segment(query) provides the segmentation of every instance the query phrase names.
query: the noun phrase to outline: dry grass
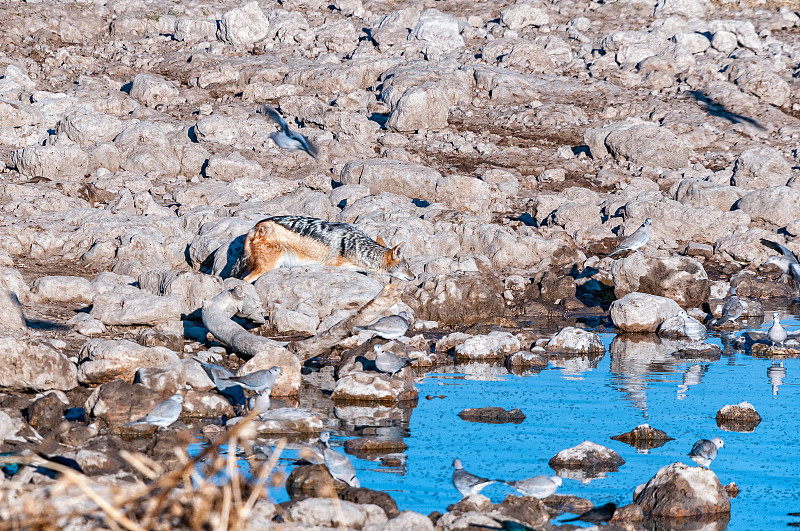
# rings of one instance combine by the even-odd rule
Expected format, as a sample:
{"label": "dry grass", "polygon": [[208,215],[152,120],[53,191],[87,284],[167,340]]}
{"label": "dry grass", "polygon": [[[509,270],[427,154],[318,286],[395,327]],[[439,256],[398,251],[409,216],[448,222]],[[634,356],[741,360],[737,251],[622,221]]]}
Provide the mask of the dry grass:
{"label": "dry grass", "polygon": [[[63,465],[36,456],[0,458],[0,463],[16,462],[50,469],[60,474],[56,481],[46,486],[22,484],[14,479],[0,483],[0,530],[13,529],[50,530],[80,523],[89,528],[136,531],[148,531],[182,529],[207,530],[242,530],[260,498],[268,496],[264,486],[270,478],[286,442],[282,439],[269,459],[249,478],[245,477],[236,464],[236,450],[241,447],[251,456],[250,442],[255,434],[252,424],[255,411],[218,438],[194,458],[190,458],[185,447],[175,447],[180,466],[168,473],[157,463],[144,455],[121,452],[120,456],[142,475],[143,481],[110,483],[102,477],[91,478]],[[220,447],[227,443],[227,457],[221,456]]]}

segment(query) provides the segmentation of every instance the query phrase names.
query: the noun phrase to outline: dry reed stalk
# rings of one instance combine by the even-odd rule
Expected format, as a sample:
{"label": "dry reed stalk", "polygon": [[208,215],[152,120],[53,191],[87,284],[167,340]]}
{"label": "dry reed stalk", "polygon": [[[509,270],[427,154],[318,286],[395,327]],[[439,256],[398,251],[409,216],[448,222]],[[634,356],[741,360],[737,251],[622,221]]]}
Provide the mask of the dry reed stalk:
{"label": "dry reed stalk", "polygon": [[[94,491],[99,484],[70,468],[35,456],[16,456],[0,457],[0,463],[12,462],[37,465],[59,472],[61,476],[53,488],[59,490],[59,485],[73,485],[89,500],[99,508],[104,524],[115,530],[140,531],[159,529],[171,529],[173,524],[163,520],[165,516],[182,518],[183,524],[195,529],[208,529],[211,522],[216,520],[215,530],[242,529],[264,489],[264,485],[286,444],[286,439],[281,439],[271,457],[259,470],[253,481],[244,483],[236,465],[236,451],[243,431],[257,414],[251,412],[223,436],[217,438],[195,458],[190,458],[183,449],[175,449],[180,467],[166,474],[159,464],[147,457],[123,451],[122,458],[151,482],[147,484],[131,484],[112,496]],[[7,527],[0,521],[0,529],[52,529],[56,519],[97,518],[95,511],[59,511],[39,506],[37,501],[35,506],[19,513],[31,515],[23,521],[17,520]],[[211,479],[225,471],[228,481],[221,487],[203,479],[196,467],[201,462],[209,467],[202,473]],[[226,440],[229,444],[227,459],[218,458],[211,463],[205,462]],[[243,486],[249,486],[247,500],[243,501]],[[185,487],[174,496],[170,494],[182,483]],[[193,489],[193,477],[197,483]],[[140,516],[133,517],[134,512]]]}
{"label": "dry reed stalk", "polygon": [[274,468],[280,455],[285,447],[287,440],[282,437],[278,442],[273,452],[268,461],[263,464],[258,473],[256,483],[251,493],[242,510],[240,521],[244,522],[247,518],[252,510],[263,488],[265,482],[270,473]]}

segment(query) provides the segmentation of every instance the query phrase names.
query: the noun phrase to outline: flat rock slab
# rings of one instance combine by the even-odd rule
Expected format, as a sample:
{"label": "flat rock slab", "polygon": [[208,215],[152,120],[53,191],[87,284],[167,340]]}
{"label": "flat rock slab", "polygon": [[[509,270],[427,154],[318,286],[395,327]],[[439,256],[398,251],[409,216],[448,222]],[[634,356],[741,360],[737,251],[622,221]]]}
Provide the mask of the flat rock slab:
{"label": "flat rock slab", "polygon": [[[324,425],[322,420],[319,415],[309,410],[292,408],[280,408],[271,410],[261,414],[258,418],[253,421],[253,425],[259,434],[277,435],[308,434],[317,434],[323,431]],[[229,421],[227,426],[232,426],[241,421],[243,417],[237,417]]]}
{"label": "flat rock slab", "polygon": [[460,412],[458,416],[462,419],[469,422],[477,422],[495,424],[509,423],[518,424],[522,423],[526,417],[522,411],[516,408],[507,411],[500,407],[486,407],[482,408],[469,408]]}
{"label": "flat rock slab", "polygon": [[345,442],[344,447],[346,453],[355,455],[366,454],[380,454],[404,452],[409,447],[401,440],[380,439],[372,437],[360,437],[353,439],[349,439]]}

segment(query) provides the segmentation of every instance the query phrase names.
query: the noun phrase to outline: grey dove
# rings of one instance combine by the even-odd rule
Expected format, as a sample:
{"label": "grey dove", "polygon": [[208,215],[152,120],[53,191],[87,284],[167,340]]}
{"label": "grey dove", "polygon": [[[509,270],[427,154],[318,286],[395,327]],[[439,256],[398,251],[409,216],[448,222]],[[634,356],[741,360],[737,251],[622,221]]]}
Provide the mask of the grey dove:
{"label": "grey dove", "polygon": [[540,475],[533,477],[517,481],[504,481],[503,483],[515,489],[525,496],[529,496],[541,499],[545,498],[555,493],[558,488],[562,485],[562,478],[556,476],[550,477],[546,475]]}
{"label": "grey dove", "polygon": [[375,345],[373,348],[376,354],[375,366],[380,372],[389,374],[392,376],[401,371],[405,367],[412,364],[415,360],[407,358],[402,358],[391,352],[385,350],[382,345]]}
{"label": "grey dove", "polygon": [[800,288],[800,264],[795,254],[789,249],[782,245],[767,239],[761,239],[761,243],[768,247],[781,253],[781,256],[772,256],[765,263],[777,265],[783,274],[787,274],[791,277],[794,289],[797,290]]}
{"label": "grey dove", "polygon": [[736,288],[732,285],[730,288],[730,295],[728,299],[725,303],[722,309],[721,317],[714,322],[714,326],[720,326],[728,322],[734,322],[742,315],[744,308],[736,293]]}
{"label": "grey dove", "polygon": [[710,440],[702,439],[696,442],[688,455],[696,463],[702,467],[709,468],[711,463],[717,456],[718,449],[724,447],[723,439],[716,437]]}
{"label": "grey dove", "polygon": [[271,389],[267,388],[259,392],[248,400],[248,406],[251,411],[256,411],[258,416],[260,416],[269,410],[270,406],[270,395]]}
{"label": "grey dove", "polygon": [[380,337],[389,340],[395,339],[404,335],[408,329],[409,325],[410,316],[406,311],[402,311],[397,314],[383,317],[371,324],[366,326],[354,326],[354,330],[371,332]]}
{"label": "grey dove", "polygon": [[454,470],[452,476],[452,484],[463,497],[478,493],[487,486],[495,482],[495,480],[491,480],[474,475],[464,470],[460,459],[454,459],[453,464]]}
{"label": "grey dove", "polygon": [[355,474],[354,466],[348,457],[335,450],[330,447],[329,442],[330,435],[329,432],[323,432],[320,436],[320,440],[325,446],[323,453],[324,461],[327,468],[332,477],[343,482],[352,487],[360,488],[360,483]]}
{"label": "grey dove", "polygon": [[212,381],[219,392],[235,406],[240,407],[246,403],[246,399],[242,387],[228,379],[236,377],[230,370],[218,365],[204,362],[196,357],[191,358],[199,363],[202,368]]}
{"label": "grey dove", "polygon": [[256,371],[242,376],[225,378],[226,380],[234,383],[242,387],[258,393],[266,389],[270,389],[274,385],[277,378],[282,372],[279,366],[274,366],[269,369]]}
{"label": "grey dove", "polygon": [[773,313],[773,322],[767,333],[767,338],[773,345],[778,344],[782,346],[788,335],[785,329],[780,322],[780,315],[777,311]]}
{"label": "grey dove", "polygon": [[647,244],[649,240],[649,230],[652,223],[652,218],[647,218],[639,228],[632,234],[621,241],[618,245],[608,256],[611,256],[618,253],[630,250],[635,251]]}
{"label": "grey dove", "polygon": [[179,394],[174,394],[168,399],[158,404],[147,414],[143,417],[134,421],[126,423],[125,426],[130,426],[148,424],[163,428],[167,428],[177,420],[181,414],[184,397]]}

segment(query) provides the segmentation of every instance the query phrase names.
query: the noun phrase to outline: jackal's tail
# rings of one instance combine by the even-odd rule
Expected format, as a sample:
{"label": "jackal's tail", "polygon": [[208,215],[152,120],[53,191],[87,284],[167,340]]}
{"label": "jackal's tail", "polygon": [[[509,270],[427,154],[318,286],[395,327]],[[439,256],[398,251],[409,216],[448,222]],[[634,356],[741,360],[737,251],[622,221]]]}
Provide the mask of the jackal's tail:
{"label": "jackal's tail", "polygon": [[231,267],[230,272],[231,277],[239,279],[243,279],[249,273],[251,268],[249,262],[248,258],[246,254],[243,250]]}

